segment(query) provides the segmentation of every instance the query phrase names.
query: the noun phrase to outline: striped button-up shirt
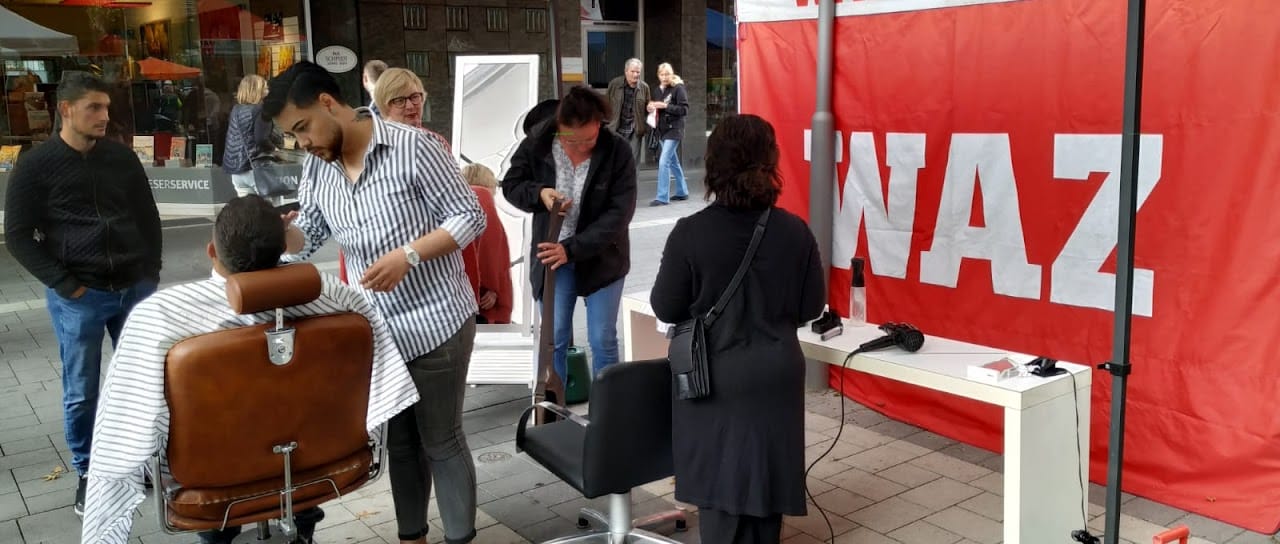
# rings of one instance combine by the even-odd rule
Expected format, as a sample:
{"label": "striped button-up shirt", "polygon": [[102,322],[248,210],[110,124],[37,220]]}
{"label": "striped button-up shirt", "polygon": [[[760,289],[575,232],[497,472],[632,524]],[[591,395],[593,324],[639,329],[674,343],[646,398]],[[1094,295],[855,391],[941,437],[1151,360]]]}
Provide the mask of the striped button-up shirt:
{"label": "striped button-up shirt", "polygon": [[300,215],[293,223],[304,233],[306,242],[300,253],[285,259],[307,259],[332,236],[345,252],[345,270],[351,285],[367,297],[384,316],[403,355],[409,360],[425,355],[451,337],[479,309],[468,280],[460,250],[422,262],[409,270],[402,282],[389,292],[374,292],[359,286],[359,278],[379,258],[435,230],[444,229],[460,247],[465,247],[483,232],[487,219],[474,194],[461,176],[456,163],[425,131],[372,116],[373,129],[362,172],[354,184],[348,179],[340,161],[326,162],[310,154],[305,158],[299,190]]}
{"label": "striped button-up shirt", "polygon": [[[154,453],[166,450],[169,427],[169,411],[164,392],[165,357],[172,346],[184,339],[224,329],[275,321],[273,311],[244,315],[235,314],[226,300],[225,279],[215,273],[210,279],[163,289],[137,305],[131,312],[120,337],[101,391],[93,436],[82,535],[83,543],[127,544],[135,511],[145,497],[143,486],[144,466]],[[377,427],[418,400],[417,391],[382,317],[365,298],[330,275],[324,275],[321,297],[310,303],[285,309],[285,316],[292,318],[353,311],[367,317],[373,332],[374,348],[366,426],[376,436]],[[233,402],[234,391],[228,391],[228,402]]]}

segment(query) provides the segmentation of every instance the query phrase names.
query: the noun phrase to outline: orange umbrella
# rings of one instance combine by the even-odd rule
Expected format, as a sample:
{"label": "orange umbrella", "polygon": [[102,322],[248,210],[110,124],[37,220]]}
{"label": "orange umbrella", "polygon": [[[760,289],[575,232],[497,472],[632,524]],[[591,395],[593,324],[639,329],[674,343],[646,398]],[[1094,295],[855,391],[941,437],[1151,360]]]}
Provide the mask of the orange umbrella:
{"label": "orange umbrella", "polygon": [[150,80],[175,80],[196,78],[200,76],[202,70],[151,57],[138,61],[138,66],[142,78]]}

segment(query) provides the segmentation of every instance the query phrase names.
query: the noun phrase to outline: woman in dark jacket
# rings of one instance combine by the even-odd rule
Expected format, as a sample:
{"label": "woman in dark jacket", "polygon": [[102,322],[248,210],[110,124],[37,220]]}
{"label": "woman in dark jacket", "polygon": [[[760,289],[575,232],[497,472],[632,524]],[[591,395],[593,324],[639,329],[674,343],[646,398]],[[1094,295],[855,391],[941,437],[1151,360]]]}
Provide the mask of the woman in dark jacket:
{"label": "woman in dark jacket", "polygon": [[[686,200],[688,196],[687,182],[677,152],[684,133],[685,117],[688,112],[688,99],[683,80],[673,72],[672,66],[668,63],[659,64],[657,73],[661,84],[648,106],[648,112],[657,112],[657,132],[661,142],[661,147],[658,165],[657,192],[656,198],[650,202],[650,206],[668,205],[670,200]],[[674,174],[676,185],[675,195],[669,198],[669,184]]]}
{"label": "woman in dark jacket", "polygon": [[[629,271],[629,224],[634,214],[636,199],[635,163],[628,142],[604,127],[608,109],[602,97],[589,88],[579,86],[572,89],[559,103],[554,119],[538,124],[517,148],[502,182],[503,195],[512,205],[533,214],[534,241],[530,250],[531,280],[535,299],[542,302],[542,285],[547,266],[555,271],[555,368],[562,380],[566,378],[566,352],[573,328],[573,312],[578,296],[585,299],[588,335],[594,375],[618,360],[617,320],[624,278]],[[564,223],[554,242],[542,242],[549,225],[549,211],[555,199],[564,199]]]}
{"label": "woman in dark jacket", "polygon": [[722,544],[780,542],[782,516],[806,514],[804,479],[804,358],[796,334],[798,326],[819,316],[826,296],[818,246],[804,221],[783,209],[772,208],[781,189],[777,171],[779,151],[772,126],[755,115],[735,115],[721,121],[709,139],[706,160],[706,188],[715,203],[676,224],[667,241],[650,300],[656,316],[663,322],[678,323],[709,311],[730,282],[749,245],[757,221],[765,209],[773,209],[757,251],[739,287],[707,334],[711,395],[700,400],[674,400],[672,412],[676,499],[698,506],[702,542]]}
{"label": "woman in dark jacket", "polygon": [[[263,119],[261,115],[262,102],[267,92],[267,81],[260,76],[252,74],[244,77],[239,84],[236,95],[237,104],[233,108],[230,114],[222,165],[223,169],[231,178],[238,197],[258,193],[257,186],[252,168],[252,159],[271,154],[278,147],[279,142],[275,140],[271,122]],[[279,204],[278,196],[274,203]]]}

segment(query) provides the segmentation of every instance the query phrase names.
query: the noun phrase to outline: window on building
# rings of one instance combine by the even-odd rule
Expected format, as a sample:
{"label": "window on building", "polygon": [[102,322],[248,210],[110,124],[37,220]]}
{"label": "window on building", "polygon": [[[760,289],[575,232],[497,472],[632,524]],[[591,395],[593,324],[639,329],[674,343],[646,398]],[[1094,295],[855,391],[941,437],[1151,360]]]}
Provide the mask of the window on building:
{"label": "window on building", "polygon": [[525,31],[528,33],[545,33],[548,29],[548,10],[544,8],[524,8]]}
{"label": "window on building", "polygon": [[427,7],[424,5],[406,4],[403,9],[404,21],[404,29],[422,30],[427,28]]}
{"label": "window on building", "polygon": [[446,30],[455,31],[464,31],[469,29],[468,18],[468,8],[464,6],[446,6]]}
{"label": "window on building", "polygon": [[422,51],[410,51],[406,53],[406,68],[413,72],[422,78],[426,78],[430,76],[429,65],[429,57],[428,52]]}
{"label": "window on building", "polygon": [[508,15],[507,8],[501,7],[490,7],[486,9],[486,30],[492,32],[508,32]]}

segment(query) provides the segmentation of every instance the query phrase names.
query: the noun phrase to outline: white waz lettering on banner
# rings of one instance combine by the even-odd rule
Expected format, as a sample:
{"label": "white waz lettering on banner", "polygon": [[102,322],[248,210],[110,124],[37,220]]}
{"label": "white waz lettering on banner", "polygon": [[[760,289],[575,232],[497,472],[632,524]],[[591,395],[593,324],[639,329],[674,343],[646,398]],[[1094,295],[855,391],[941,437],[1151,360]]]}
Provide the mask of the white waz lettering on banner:
{"label": "white waz lettering on banner", "polygon": [[[1008,134],[956,134],[952,139],[931,249],[921,252],[921,281],[955,288],[963,258],[990,260],[994,293],[1039,300],[1042,266],[1028,262]],[[918,173],[925,165],[926,135],[894,133],[886,135],[886,165],[890,169],[887,196],[884,190],[872,133],[862,132],[849,135],[849,164],[842,196],[835,179],[832,265],[843,269],[857,252],[858,235],[865,223],[871,268],[880,276],[905,278],[914,223]],[[1092,171],[1108,174],[1050,269],[1050,302],[1113,311],[1115,275],[1099,269],[1116,245],[1121,135],[1100,135],[1054,135],[1054,177],[1064,180],[1085,180]],[[1163,148],[1161,135],[1142,135],[1137,200],[1139,210],[1160,180]],[[1151,317],[1154,271],[1135,268],[1133,314]],[[971,226],[974,185],[982,188],[982,227]],[[811,132],[804,131],[804,160],[811,161]],[[843,162],[842,133],[836,132],[836,163]]]}
{"label": "white waz lettering on banner", "polygon": [[[991,261],[992,286],[995,293],[1023,298],[1038,299],[1040,295],[1040,266],[1031,264],[1027,260],[1008,136],[1004,134],[955,134],[952,138],[939,209],[931,249],[921,253],[921,282],[955,288],[963,258],[981,259]],[[981,187],[983,219],[981,227],[970,226],[975,184]]]}
{"label": "white waz lettering on banner", "polygon": [[[1101,172],[1107,175],[1052,267],[1050,301],[1069,305],[1114,310],[1115,274],[1098,271],[1117,244],[1121,161],[1121,135],[1113,134],[1093,135],[1061,134],[1054,137],[1054,178],[1083,181],[1093,172]],[[1161,135],[1142,135],[1139,139],[1137,205],[1140,209],[1159,181],[1162,173],[1163,139]],[[1154,270],[1134,268],[1132,313],[1150,317],[1153,311]]]}
{"label": "white waz lettering on banner", "polygon": [[[914,222],[918,170],[925,166],[925,135],[892,133],[886,135],[886,163],[890,168],[887,196],[883,191],[878,157],[872,132],[856,132],[849,136],[849,155],[851,163],[846,174],[843,197],[838,184],[833,183],[833,215],[835,225],[851,226],[853,237],[839,236],[840,228],[833,238],[832,262],[844,269],[857,252],[858,230],[865,221],[868,243],[868,251],[877,275],[905,279]],[[843,145],[836,145],[836,162],[841,162]],[[809,150],[810,132],[806,131],[806,160],[810,160]],[[843,134],[836,132],[835,141],[840,142]]]}

